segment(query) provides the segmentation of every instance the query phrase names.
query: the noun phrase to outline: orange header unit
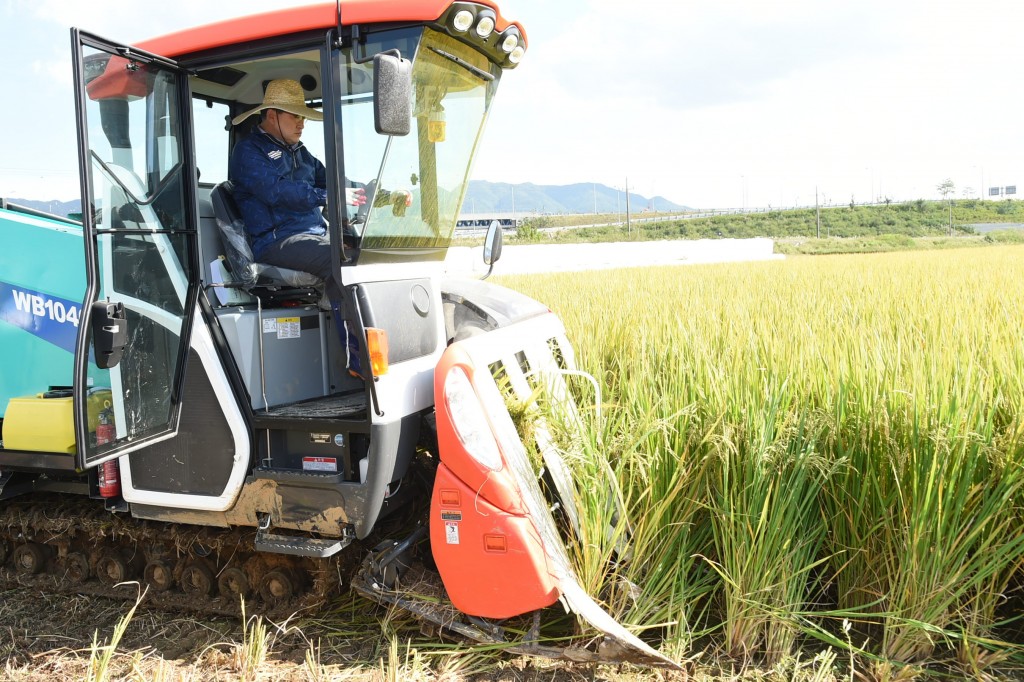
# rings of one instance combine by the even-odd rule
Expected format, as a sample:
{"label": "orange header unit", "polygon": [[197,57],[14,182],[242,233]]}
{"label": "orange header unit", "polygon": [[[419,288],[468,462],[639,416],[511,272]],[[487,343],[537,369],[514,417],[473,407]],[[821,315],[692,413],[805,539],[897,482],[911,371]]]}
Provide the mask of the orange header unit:
{"label": "orange header unit", "polygon": [[[228,20],[177,32],[138,43],[138,47],[151,53],[174,59],[187,55],[227,46],[313,30],[326,30],[337,25],[337,3],[331,2],[302,7],[285,9]],[[453,0],[342,0],[342,23],[346,25],[409,21],[416,22],[436,21],[453,4]],[[472,0],[477,4],[489,7],[495,11],[497,31],[502,31],[512,23],[502,18],[496,4],[490,0]],[[526,36],[521,26],[516,24],[526,44]]]}

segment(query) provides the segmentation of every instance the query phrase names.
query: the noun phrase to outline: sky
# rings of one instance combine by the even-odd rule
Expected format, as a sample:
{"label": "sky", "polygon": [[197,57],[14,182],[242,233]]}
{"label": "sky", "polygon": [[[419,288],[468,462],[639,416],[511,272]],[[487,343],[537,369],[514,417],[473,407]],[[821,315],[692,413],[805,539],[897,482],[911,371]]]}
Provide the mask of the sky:
{"label": "sky", "polygon": [[[472,177],[495,182],[549,184],[597,183],[700,208],[779,207],[822,204],[940,198],[938,187],[946,178],[955,182],[955,197],[988,195],[988,187],[1024,186],[1024,137],[1020,134],[1024,97],[1017,73],[1024,67],[1024,4],[1016,0],[587,0],[498,0],[503,17],[523,24],[530,46],[520,66],[503,77]],[[285,6],[308,4],[308,0],[136,0],[0,0],[0,131],[0,197],[70,200],[78,195],[69,29],[72,25],[110,39],[130,43],[188,27]]]}

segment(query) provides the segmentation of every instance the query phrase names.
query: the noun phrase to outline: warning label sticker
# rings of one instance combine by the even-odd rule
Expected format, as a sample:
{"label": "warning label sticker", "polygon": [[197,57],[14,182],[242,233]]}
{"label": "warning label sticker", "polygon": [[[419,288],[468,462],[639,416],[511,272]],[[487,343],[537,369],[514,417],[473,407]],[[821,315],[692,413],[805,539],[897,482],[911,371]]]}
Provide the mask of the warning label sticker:
{"label": "warning label sticker", "polygon": [[451,521],[445,521],[445,529],[446,543],[452,545],[456,545],[460,544],[459,533],[459,523]]}
{"label": "warning label sticker", "polygon": [[462,521],[462,513],[457,511],[441,511],[441,519],[445,521]]}
{"label": "warning label sticker", "polygon": [[277,318],[277,339],[300,338],[301,334],[300,321],[299,317],[290,317],[286,318]]}
{"label": "warning label sticker", "polygon": [[337,472],[337,458],[320,457],[303,457],[303,471],[316,471]]}

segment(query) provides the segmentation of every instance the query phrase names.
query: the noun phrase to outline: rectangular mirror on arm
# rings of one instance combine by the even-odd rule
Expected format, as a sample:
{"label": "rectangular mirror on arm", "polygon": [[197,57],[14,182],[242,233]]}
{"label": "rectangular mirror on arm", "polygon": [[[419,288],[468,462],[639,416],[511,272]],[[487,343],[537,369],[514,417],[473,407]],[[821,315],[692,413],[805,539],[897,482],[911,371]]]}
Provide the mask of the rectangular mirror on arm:
{"label": "rectangular mirror on arm", "polygon": [[411,129],[412,107],[412,61],[403,58],[397,50],[375,54],[374,59],[374,110],[376,131],[380,134],[398,136],[408,135]]}

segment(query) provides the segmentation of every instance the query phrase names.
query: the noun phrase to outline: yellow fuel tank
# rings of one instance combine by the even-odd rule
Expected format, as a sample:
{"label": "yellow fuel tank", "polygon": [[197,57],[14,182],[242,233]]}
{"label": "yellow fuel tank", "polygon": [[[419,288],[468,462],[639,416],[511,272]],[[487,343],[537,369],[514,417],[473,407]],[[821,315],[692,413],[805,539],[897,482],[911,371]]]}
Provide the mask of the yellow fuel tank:
{"label": "yellow fuel tank", "polygon": [[[6,409],[3,425],[3,449],[72,454],[76,452],[74,429],[72,393],[71,389],[56,389],[30,396],[11,398]],[[88,395],[89,432],[95,432],[100,411],[111,404],[111,394],[109,389],[92,389]]]}

